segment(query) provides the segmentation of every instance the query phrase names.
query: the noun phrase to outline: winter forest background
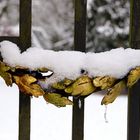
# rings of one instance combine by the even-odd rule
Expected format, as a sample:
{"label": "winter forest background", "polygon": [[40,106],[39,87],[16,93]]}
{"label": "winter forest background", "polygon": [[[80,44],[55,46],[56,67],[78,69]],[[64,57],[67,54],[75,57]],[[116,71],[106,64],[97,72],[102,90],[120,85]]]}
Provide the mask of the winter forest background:
{"label": "winter forest background", "polygon": [[[99,52],[108,50],[113,48],[120,47],[128,47],[128,43],[129,21],[129,0],[88,0],[87,24],[87,51],[92,51]],[[32,10],[33,14],[32,18],[33,22],[33,32],[32,37],[33,45],[38,47],[42,47],[46,49],[61,50],[69,50],[73,48],[73,42],[74,20],[74,0],[58,0],[44,0],[38,1],[40,0],[33,0],[33,8]],[[0,0],[0,35],[18,35],[19,11],[18,13],[19,7],[19,0]]]}

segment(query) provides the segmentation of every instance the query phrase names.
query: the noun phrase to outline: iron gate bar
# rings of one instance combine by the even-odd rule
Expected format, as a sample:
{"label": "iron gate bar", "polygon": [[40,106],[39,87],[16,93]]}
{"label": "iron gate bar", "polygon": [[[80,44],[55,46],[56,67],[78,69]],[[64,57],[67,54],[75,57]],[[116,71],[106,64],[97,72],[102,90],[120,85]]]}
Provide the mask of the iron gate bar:
{"label": "iron gate bar", "polygon": [[[19,45],[22,52],[24,51],[31,46],[31,24],[32,6],[32,0],[20,0],[20,40]],[[25,94],[20,92],[19,97],[19,140],[30,140],[30,108],[31,104],[30,97],[26,95]]]}
{"label": "iron gate bar", "polygon": [[[128,121],[127,140],[140,140],[140,79],[139,82],[135,84],[132,88],[129,89],[128,104]],[[140,49],[140,0],[130,0],[130,47],[136,49]]]}
{"label": "iron gate bar", "polygon": [[128,125],[127,140],[140,140],[140,135],[139,137],[140,129],[140,81],[138,82],[130,89],[129,88],[128,103]]}
{"label": "iron gate bar", "polygon": [[[74,48],[76,51],[80,51],[85,52],[86,50],[86,20],[87,4],[87,0],[75,0],[75,6],[74,4],[75,10],[75,22],[74,39]],[[80,98],[73,98],[74,105],[73,108],[72,129],[72,140],[83,140],[84,138],[84,98],[82,97],[78,97]],[[80,103],[80,107],[79,105]]]}
{"label": "iron gate bar", "polygon": [[31,47],[31,33],[32,17],[32,0],[20,0],[20,26],[19,24],[20,28],[20,32],[19,30],[20,34],[20,39],[21,51],[25,51],[27,48]]}

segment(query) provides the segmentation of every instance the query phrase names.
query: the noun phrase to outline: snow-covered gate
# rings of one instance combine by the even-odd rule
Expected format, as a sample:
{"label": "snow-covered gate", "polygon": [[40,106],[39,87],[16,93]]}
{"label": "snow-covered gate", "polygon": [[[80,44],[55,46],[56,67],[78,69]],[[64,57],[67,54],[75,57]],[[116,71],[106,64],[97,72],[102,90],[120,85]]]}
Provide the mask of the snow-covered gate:
{"label": "snow-covered gate", "polygon": [[[127,139],[130,140],[140,140],[140,92],[139,94],[140,88],[140,82],[138,82],[135,86],[130,89],[129,88],[128,105],[128,135]],[[8,40],[13,42],[20,46],[22,51],[24,51],[29,47],[31,46],[31,6],[32,0],[20,0],[20,33],[19,37],[4,37],[0,36],[0,41],[4,40]],[[86,19],[86,7],[87,1],[85,0],[75,0],[75,31],[74,40],[75,50],[80,51],[86,51]],[[30,140],[30,97],[25,95],[26,94],[20,94],[19,99],[19,140]],[[84,138],[84,99],[85,98],[81,97],[78,99],[74,99],[73,113],[72,130],[72,140],[83,140]],[[130,9],[131,13],[130,18],[130,46],[133,48],[140,49],[140,1],[138,0],[131,0],[131,5]],[[81,105],[80,109],[79,107],[79,102]]]}

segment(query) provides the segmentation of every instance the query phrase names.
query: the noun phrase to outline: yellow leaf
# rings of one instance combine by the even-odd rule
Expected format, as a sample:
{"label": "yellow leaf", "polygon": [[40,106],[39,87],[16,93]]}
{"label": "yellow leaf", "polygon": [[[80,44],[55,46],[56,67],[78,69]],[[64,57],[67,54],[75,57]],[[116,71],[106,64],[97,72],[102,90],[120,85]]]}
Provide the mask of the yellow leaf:
{"label": "yellow leaf", "polygon": [[58,83],[53,83],[52,86],[52,88],[56,89],[61,90],[65,89],[66,87],[63,82],[56,82]]}
{"label": "yellow leaf", "polygon": [[128,76],[127,85],[129,88],[133,86],[140,78],[140,67],[136,67],[135,69],[131,70]]}
{"label": "yellow leaf", "polygon": [[7,73],[8,72],[3,73],[5,72],[1,73],[0,71],[0,76],[4,79],[7,86],[12,86],[12,82],[13,83],[11,74]]}
{"label": "yellow leaf", "polygon": [[86,96],[90,94],[94,91],[95,91],[96,88],[94,86],[92,82],[92,80],[87,76],[85,75],[77,79],[76,80],[73,84],[65,89],[65,92],[70,94],[74,96],[81,95],[82,96]]}
{"label": "yellow leaf", "polygon": [[52,86],[54,89],[63,90],[64,89],[72,83],[72,80],[65,78],[64,80],[56,83],[52,84]]}
{"label": "yellow leaf", "polygon": [[44,98],[47,102],[52,104],[58,107],[65,107],[67,105],[73,105],[73,102],[68,99],[69,98],[63,97],[59,94],[55,93],[47,93],[45,94],[44,94],[43,98],[44,96]]}
{"label": "yellow leaf", "polygon": [[12,82],[13,83],[11,74],[7,72],[10,70],[10,67],[8,66],[4,63],[0,61],[0,76],[4,79],[7,86],[12,86]]}
{"label": "yellow leaf", "polygon": [[93,83],[95,87],[100,87],[102,90],[107,89],[113,86],[116,80],[115,78],[108,76],[104,76],[102,77],[98,77],[94,79],[93,78]]}
{"label": "yellow leaf", "polygon": [[64,91],[69,94],[71,94],[73,91],[73,86],[68,86],[67,89],[66,87]]}
{"label": "yellow leaf", "polygon": [[26,67],[20,66],[16,66],[15,69],[24,70],[28,70],[28,68]]}
{"label": "yellow leaf", "polygon": [[121,81],[115,85],[104,97],[102,100],[101,104],[104,105],[102,104],[107,105],[108,105],[108,104],[113,102],[119,95],[121,92],[126,86],[124,81]]}
{"label": "yellow leaf", "polygon": [[15,83],[17,84],[20,90],[21,91],[25,93],[26,94],[32,95],[36,97],[40,96],[45,94],[40,85],[36,84],[35,82],[37,81],[36,78],[33,77],[27,74],[26,74],[22,76],[14,76]]}
{"label": "yellow leaf", "polygon": [[65,78],[63,82],[65,86],[70,86],[68,85],[72,84],[73,80]]}

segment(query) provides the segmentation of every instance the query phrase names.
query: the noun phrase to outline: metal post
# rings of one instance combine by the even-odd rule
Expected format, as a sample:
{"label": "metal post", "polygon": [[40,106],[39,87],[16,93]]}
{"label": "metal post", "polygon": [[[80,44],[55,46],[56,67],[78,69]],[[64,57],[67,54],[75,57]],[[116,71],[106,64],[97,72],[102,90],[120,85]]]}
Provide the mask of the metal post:
{"label": "metal post", "polygon": [[[130,90],[129,88],[128,105],[128,127],[127,136],[127,140],[140,140],[140,80],[138,83],[134,85]],[[130,0],[130,46],[131,48],[140,49],[140,1],[138,0]]]}
{"label": "metal post", "polygon": [[[31,0],[20,0],[20,39],[19,44],[21,51],[24,51],[31,46],[31,16],[32,12],[31,7],[32,5]],[[20,92],[19,99],[19,140],[30,140],[30,97],[26,95],[25,94]]]}
{"label": "metal post", "polygon": [[[75,50],[85,52],[86,48],[86,11],[87,1],[85,0],[75,0],[75,25],[74,42],[74,46]],[[72,131],[72,140],[83,140],[84,138],[84,98],[81,97],[77,99],[75,98],[73,98],[74,105],[73,108],[73,114]],[[80,107],[79,105],[80,103]]]}

